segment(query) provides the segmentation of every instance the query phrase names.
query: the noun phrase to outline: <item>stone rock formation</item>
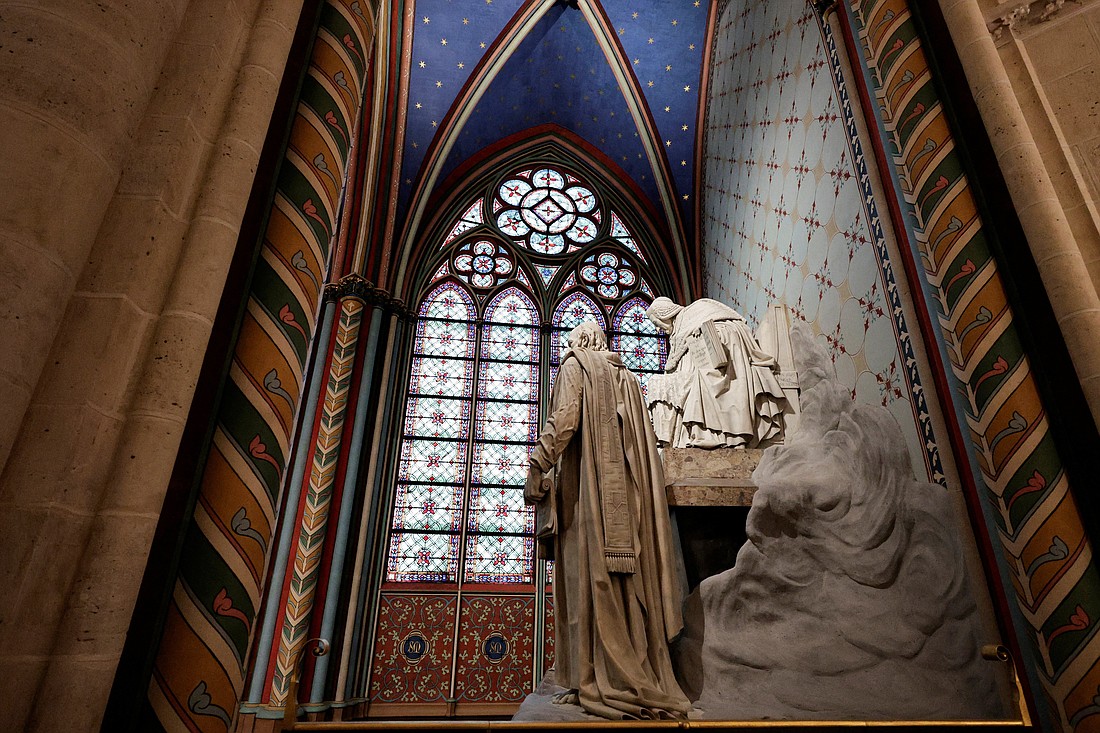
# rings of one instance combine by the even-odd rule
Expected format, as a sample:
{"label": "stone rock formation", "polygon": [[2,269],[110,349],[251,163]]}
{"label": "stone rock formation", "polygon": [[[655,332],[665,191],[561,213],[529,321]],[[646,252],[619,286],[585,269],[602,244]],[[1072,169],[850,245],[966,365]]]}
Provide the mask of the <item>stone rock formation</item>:
{"label": "stone rock formation", "polygon": [[943,487],[914,480],[902,432],[886,409],[855,404],[848,391],[833,379],[830,359],[802,328],[792,331],[802,384],[802,422],[787,444],[768,448],[752,477],[759,486],[747,518],[747,542],[738,553],[735,567],[703,581],[698,591],[705,626],[701,644],[702,677],[684,688],[702,686],[696,705],[706,719],[978,719],[1008,717],[1002,692],[1006,669],[980,657],[981,637],[977,606],[968,581],[947,491]]}

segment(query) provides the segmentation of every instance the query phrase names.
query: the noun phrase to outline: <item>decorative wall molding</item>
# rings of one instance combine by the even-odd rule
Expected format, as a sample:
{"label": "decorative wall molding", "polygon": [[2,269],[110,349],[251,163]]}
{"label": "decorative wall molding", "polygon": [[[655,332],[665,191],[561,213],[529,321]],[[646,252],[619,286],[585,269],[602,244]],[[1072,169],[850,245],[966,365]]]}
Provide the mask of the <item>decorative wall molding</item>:
{"label": "decorative wall molding", "polygon": [[324,302],[335,302],[348,298],[357,299],[368,305],[379,307],[385,311],[394,313],[401,317],[406,319],[415,317],[402,299],[394,297],[388,290],[378,287],[370,281],[355,272],[342,278],[336,282],[327,284],[324,289]]}
{"label": "decorative wall molding", "polygon": [[997,6],[986,10],[987,26],[995,40],[999,41],[1006,36],[1006,31],[1010,34],[1029,26],[1036,26],[1050,20],[1061,13],[1067,2],[1079,7],[1089,4],[1094,0],[997,0]]}
{"label": "decorative wall molding", "polygon": [[935,91],[934,74],[910,8],[922,0],[850,0],[853,24],[871,90],[878,102],[897,177],[908,184],[902,188],[904,216],[919,252],[918,260],[946,348],[946,365],[956,378],[964,431],[969,434],[984,512],[996,541],[997,558],[1018,608],[1017,635],[1032,667],[1049,713],[1048,730],[1094,731],[1100,710],[1094,699],[1100,686],[1100,574],[1093,560],[1093,547],[1074,496],[1060,446],[1051,433],[1048,409],[1016,322],[1012,300],[990,242],[991,236],[944,108]]}

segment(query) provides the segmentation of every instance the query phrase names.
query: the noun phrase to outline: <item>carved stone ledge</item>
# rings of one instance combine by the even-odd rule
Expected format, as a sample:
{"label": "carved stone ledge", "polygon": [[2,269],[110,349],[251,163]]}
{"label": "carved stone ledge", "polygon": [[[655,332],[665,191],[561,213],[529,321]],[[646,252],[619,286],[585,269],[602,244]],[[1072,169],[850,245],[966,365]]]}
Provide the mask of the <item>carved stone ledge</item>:
{"label": "carved stone ledge", "polygon": [[325,301],[335,301],[347,298],[355,298],[367,302],[374,296],[375,291],[381,292],[372,283],[355,272],[345,276],[336,282],[325,285]]}
{"label": "carved stone ledge", "polygon": [[749,507],[757,487],[751,477],[763,453],[763,449],[750,449],[730,448],[707,450],[696,448],[665,448],[663,452],[667,500],[671,507],[694,507],[719,506]]}
{"label": "carved stone ledge", "polygon": [[1053,18],[1062,12],[1067,3],[1080,7],[1093,0],[998,0],[997,7],[986,12],[987,26],[995,41],[999,41],[1026,28],[1041,24]]}
{"label": "carved stone ledge", "polygon": [[324,298],[327,303],[341,300],[345,298],[355,298],[369,305],[379,307],[385,311],[395,313],[399,316],[406,319],[410,318],[410,312],[403,300],[392,296],[388,291],[375,285],[360,275],[353,273],[342,278],[337,282],[326,285],[324,291]]}

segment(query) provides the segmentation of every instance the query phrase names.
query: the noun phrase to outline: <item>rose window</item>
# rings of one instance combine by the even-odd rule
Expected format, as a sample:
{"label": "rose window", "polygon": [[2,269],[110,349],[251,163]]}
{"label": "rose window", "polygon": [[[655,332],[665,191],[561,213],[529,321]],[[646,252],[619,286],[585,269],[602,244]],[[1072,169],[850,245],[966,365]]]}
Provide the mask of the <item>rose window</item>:
{"label": "rose window", "polygon": [[491,288],[500,281],[507,278],[513,271],[514,263],[503,248],[487,240],[480,240],[475,243],[465,245],[459,249],[453,261],[454,270],[460,277],[478,288]]}
{"label": "rose window", "polygon": [[637,277],[630,264],[623,258],[611,252],[605,252],[586,258],[580,269],[581,281],[591,290],[606,298],[616,299],[621,297],[633,289],[638,281]]}
{"label": "rose window", "polygon": [[571,251],[596,239],[601,217],[594,193],[573,177],[548,167],[534,171],[520,172],[500,186],[496,203],[497,225],[504,233],[538,253],[550,255]]}

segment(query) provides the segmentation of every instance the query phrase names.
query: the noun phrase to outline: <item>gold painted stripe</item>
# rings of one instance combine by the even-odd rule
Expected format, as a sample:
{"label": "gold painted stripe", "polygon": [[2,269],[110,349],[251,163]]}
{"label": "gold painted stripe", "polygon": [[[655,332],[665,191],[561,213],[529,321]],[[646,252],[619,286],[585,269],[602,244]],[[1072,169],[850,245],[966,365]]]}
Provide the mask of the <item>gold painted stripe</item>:
{"label": "gold painted stripe", "polygon": [[1006,402],[1010,400],[1020,386],[1033,378],[1030,369],[1030,364],[1025,358],[1019,364],[1010,366],[1011,371],[998,388],[990,397],[981,413],[976,415],[968,412],[966,417],[968,425],[977,432],[983,435],[990,433],[990,426],[996,419]]}
{"label": "gold painted stripe", "polygon": [[[346,174],[344,157],[339,153],[339,146],[343,144],[343,140],[336,137],[336,133],[333,127],[312,109],[303,105],[299,112],[300,118],[306,122],[311,128],[315,130],[327,148],[330,156],[334,159],[335,173],[338,179],[342,182]],[[354,126],[354,119],[347,124]]]}
{"label": "gold painted stripe", "polygon": [[294,296],[298,306],[305,313],[313,315],[317,305],[311,293],[300,280],[306,276],[290,266],[282,256],[270,247],[264,247],[261,252],[261,256]]}
{"label": "gold painted stripe", "polygon": [[[281,324],[273,320],[273,315],[268,313],[264,307],[254,298],[250,298],[247,307],[247,311],[253,318],[263,332],[278,349],[292,369],[292,376],[296,385],[300,389],[302,378],[302,367],[299,363],[299,358]],[[238,344],[237,354],[247,354],[247,344]],[[247,356],[242,360],[249,366]],[[307,312],[312,321],[312,313]],[[302,324],[304,328],[310,324]]]}
{"label": "gold painted stripe", "polygon": [[1082,554],[1071,564],[1069,568],[1047,592],[1046,597],[1034,612],[1029,611],[1025,605],[1020,605],[1021,613],[1027,622],[1037,629],[1041,628],[1064,601],[1091,565],[1092,555],[1091,548],[1086,540],[1082,549]]}
{"label": "gold painted stripe", "polygon": [[[337,108],[332,111],[346,121],[350,129],[354,124],[353,114],[354,110],[347,100],[345,92],[320,70],[314,67],[309,70],[309,75],[329,94]],[[328,110],[316,110],[323,113]]]}
{"label": "gold painted stripe", "polygon": [[[243,371],[235,360],[230,367],[229,377],[241,392],[266,425],[270,427],[272,434],[275,438],[281,453],[284,457],[288,455],[290,448],[290,439],[288,427],[284,424],[280,415],[269,404],[264,393],[257,389],[252,380]],[[258,373],[266,374],[270,368],[261,368]]]}
{"label": "gold painted stripe", "polygon": [[[179,717],[175,708],[167,698],[165,692],[161,687],[155,675],[150,678],[148,690],[148,699],[158,720],[163,727],[166,733],[195,733],[200,730],[188,725]],[[180,703],[186,705],[185,700]]]}
{"label": "gold painted stripe", "polygon": [[317,235],[312,227],[313,220],[306,218],[297,205],[288,199],[280,192],[276,192],[275,206],[294,226],[301,234],[303,240],[310,251],[316,263],[323,263],[325,260],[322,249],[323,243]]}
{"label": "gold painted stripe", "polygon": [[196,525],[225,562],[247,592],[251,603],[254,609],[258,609],[260,601],[260,590],[251,568],[241,555],[241,549],[232,541],[226,537],[222,529],[210,515],[202,502],[198,502],[195,509],[194,520]]}
{"label": "gold painted stripe", "polygon": [[248,448],[245,446],[237,447],[223,429],[219,426],[215,431],[213,440],[214,446],[221,454],[225,461],[248,489],[256,503],[262,509],[269,525],[273,527],[275,522],[275,511],[264,483],[251,457],[243,455],[240,451]]}
{"label": "gold painted stripe", "polygon": [[[1055,507],[1061,503],[1069,488],[1069,482],[1063,470],[1054,486],[1048,489],[1049,493],[1044,500],[1035,506],[1017,529],[1017,534],[1015,538],[1009,536],[1002,531],[998,531],[1002,543],[1007,554],[1012,557],[1018,558],[1022,556],[1029,542],[1042,528],[1050,518],[1050,507]],[[1053,477],[1046,477],[1048,481]]]}
{"label": "gold painted stripe", "polygon": [[212,623],[206,614],[213,612],[199,608],[181,583],[177,582],[173,592],[173,600],[182,619],[195,635],[200,639],[231,682],[238,699],[241,691],[235,678],[240,677],[241,663],[236,654],[235,647],[225,638],[223,630]]}
{"label": "gold painted stripe", "polygon": [[[315,203],[323,206],[330,222],[336,222],[336,204],[335,199],[338,193],[334,194],[331,189],[334,184],[326,176],[322,176],[315,172],[311,163],[304,158],[291,147],[287,148],[285,162],[290,163],[306,180],[316,194],[313,198]],[[332,228],[334,224],[330,223],[328,233],[330,240],[333,234]],[[293,138],[290,145],[294,144]]]}

